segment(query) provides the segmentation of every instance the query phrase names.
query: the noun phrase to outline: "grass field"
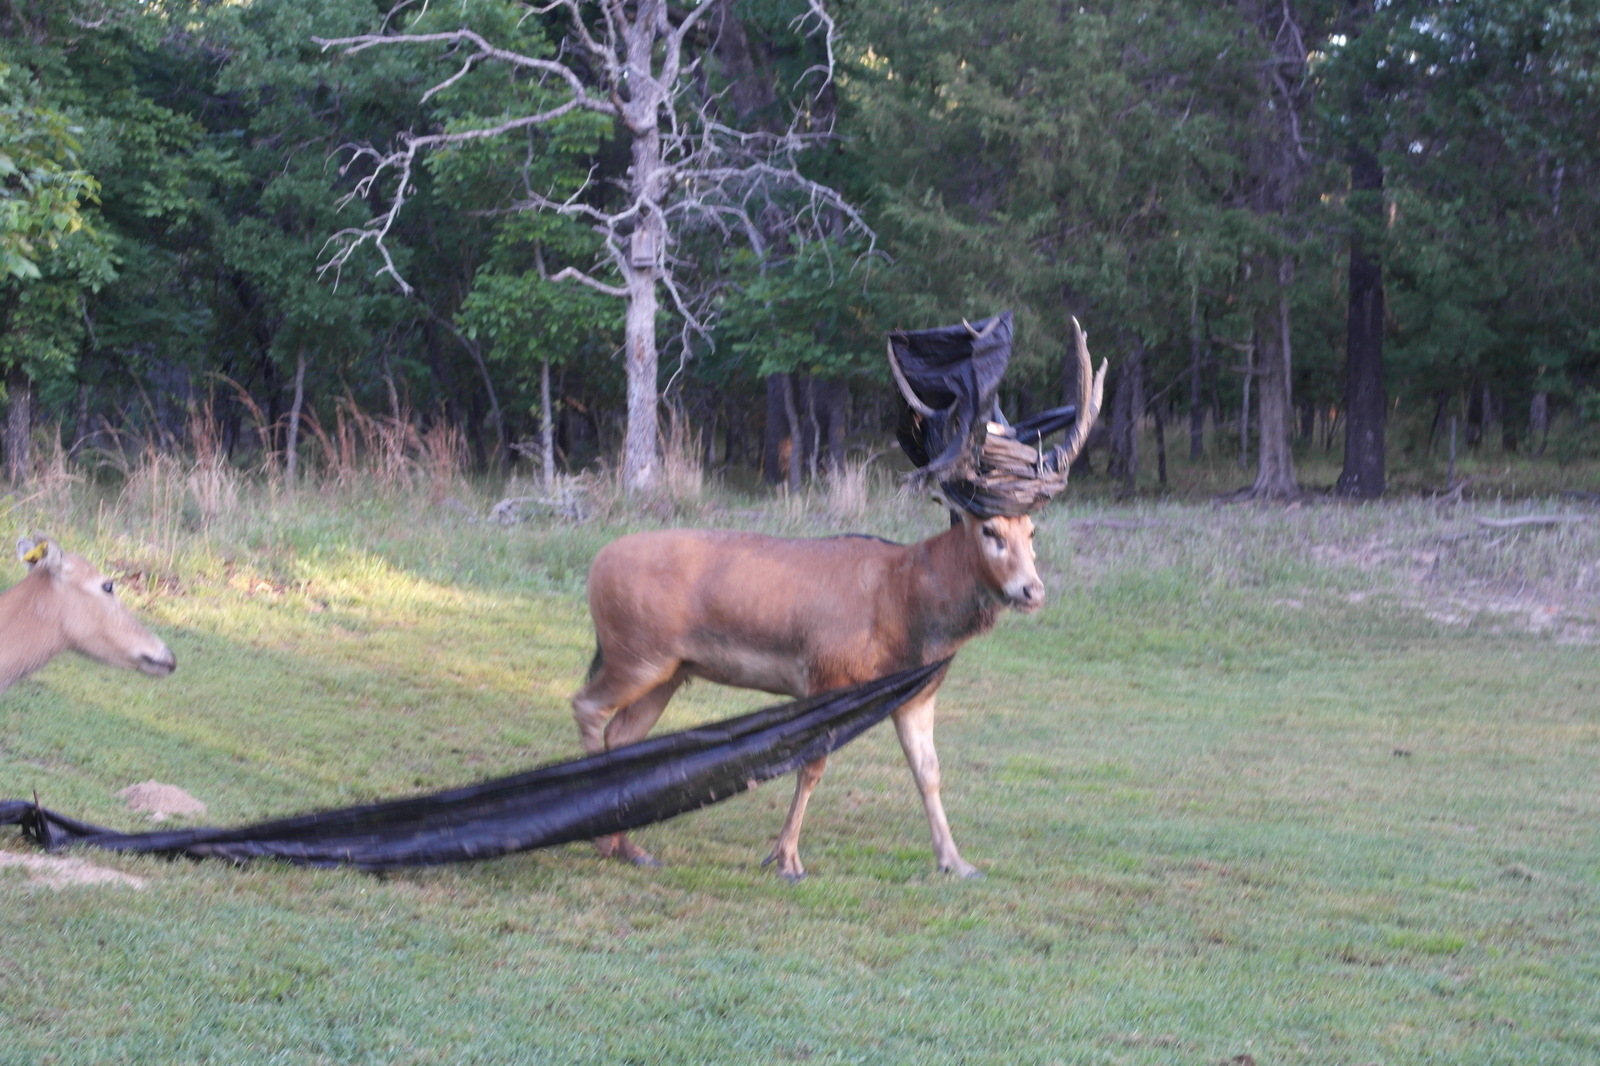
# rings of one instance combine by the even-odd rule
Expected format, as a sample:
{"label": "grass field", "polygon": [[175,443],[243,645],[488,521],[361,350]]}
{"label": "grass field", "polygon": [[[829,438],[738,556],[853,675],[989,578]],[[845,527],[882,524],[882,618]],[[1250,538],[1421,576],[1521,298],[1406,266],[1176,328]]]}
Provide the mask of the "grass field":
{"label": "grass field", "polygon": [[[0,1063],[1348,1063],[1590,1063],[1600,1060],[1600,667],[1600,515],[1556,528],[1487,529],[1475,520],[1578,507],[1569,501],[1270,508],[1083,501],[1055,505],[1041,520],[1041,564],[1053,603],[965,648],[939,698],[946,803],[962,853],[988,876],[957,882],[933,871],[926,826],[891,729],[880,727],[834,758],[812,805],[801,847],[811,877],[789,886],[759,867],[789,799],[787,780],[637,835],[667,866],[647,871],[599,861],[586,845],[380,877],[352,872],[84,856],[145,883],[51,888],[12,865],[0,869]],[[483,522],[490,498],[464,490],[438,504],[425,495],[265,494],[204,523],[74,491],[0,504],[0,526],[49,531],[125,576],[124,596],[171,643],[181,668],[161,683],[65,659],[0,696],[0,793],[123,829],[147,825],[112,793],[147,778],[181,786],[210,806],[204,822],[221,824],[444,787],[571,756],[578,745],[567,704],[592,651],[581,582],[595,549],[639,520],[604,510],[586,524]],[[835,532],[822,506],[705,501],[647,521]],[[853,527],[902,539],[938,530],[936,508],[880,495]],[[771,701],[700,685],[678,697],[661,728],[676,728]]]}

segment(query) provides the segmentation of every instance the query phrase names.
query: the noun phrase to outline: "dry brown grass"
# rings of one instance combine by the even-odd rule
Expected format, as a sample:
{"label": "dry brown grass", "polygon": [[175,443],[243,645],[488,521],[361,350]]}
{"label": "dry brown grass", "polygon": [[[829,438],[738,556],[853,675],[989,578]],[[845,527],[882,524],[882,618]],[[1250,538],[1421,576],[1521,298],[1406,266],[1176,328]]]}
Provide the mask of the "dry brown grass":
{"label": "dry brown grass", "polygon": [[216,418],[212,401],[208,398],[206,402],[190,409],[187,427],[187,434],[192,460],[187,474],[186,495],[193,501],[201,522],[207,526],[223,516],[236,513],[239,508],[239,475],[229,462],[223,443],[221,428]]}
{"label": "dry brown grass", "polygon": [[[1074,502],[1052,508],[1039,518],[1041,548],[1050,567],[1071,568],[1065,579],[1097,583],[1108,574],[1168,574],[1185,581],[1199,596],[1216,587],[1269,589],[1272,599],[1294,606],[1372,600],[1423,613],[1438,624],[1507,627],[1576,642],[1594,642],[1600,623],[1600,509],[1560,500],[1444,504],[1414,498],[1372,505],[1348,505],[1326,500],[1289,506]],[[1477,520],[1557,513],[1581,516],[1584,520],[1543,527],[1496,529]]]}
{"label": "dry brown grass", "polygon": [[310,411],[302,417],[308,435],[320,453],[317,463],[307,465],[316,472],[312,480],[319,488],[341,490],[363,487],[386,492],[423,490],[433,504],[461,491],[469,467],[468,450],[464,431],[440,417],[424,425],[414,412],[403,406],[393,415],[373,415],[361,410],[348,396],[336,406],[332,427],[327,427]]}
{"label": "dry brown grass", "polygon": [[667,498],[679,505],[699,503],[704,497],[708,487],[704,461],[703,439],[701,433],[693,429],[686,418],[677,409],[669,409],[665,430],[661,440],[662,486]]}
{"label": "dry brown grass", "polygon": [[875,498],[884,495],[891,487],[886,475],[875,469],[872,462],[877,458],[876,453],[857,459],[847,459],[840,467],[827,474],[822,490],[822,503],[828,514],[841,523],[855,523],[865,518]]}
{"label": "dry brown grass", "polygon": [[62,446],[59,431],[53,426],[43,426],[35,433],[32,440],[32,474],[18,494],[18,504],[49,510],[63,508],[84,482],[84,477],[75,467],[66,449]]}

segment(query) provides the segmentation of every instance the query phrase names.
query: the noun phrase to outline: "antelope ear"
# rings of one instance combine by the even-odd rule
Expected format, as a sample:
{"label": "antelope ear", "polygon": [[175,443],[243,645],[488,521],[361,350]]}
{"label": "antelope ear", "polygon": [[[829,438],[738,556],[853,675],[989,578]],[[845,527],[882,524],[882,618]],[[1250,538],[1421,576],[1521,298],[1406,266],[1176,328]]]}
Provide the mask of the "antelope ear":
{"label": "antelope ear", "polygon": [[47,539],[36,540],[30,537],[24,536],[17,543],[17,556],[31,571],[41,566],[52,573],[58,570],[61,562],[62,553],[58,545]]}

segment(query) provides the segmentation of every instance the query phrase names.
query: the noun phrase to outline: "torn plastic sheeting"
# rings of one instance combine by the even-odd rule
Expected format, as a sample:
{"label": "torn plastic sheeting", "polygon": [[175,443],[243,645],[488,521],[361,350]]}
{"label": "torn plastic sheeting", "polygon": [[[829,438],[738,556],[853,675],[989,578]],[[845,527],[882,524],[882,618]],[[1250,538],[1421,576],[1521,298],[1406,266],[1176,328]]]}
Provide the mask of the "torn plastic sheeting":
{"label": "torn plastic sheeting", "polygon": [[891,331],[888,339],[900,372],[919,400],[936,414],[931,418],[914,413],[901,397],[901,414],[897,434],[904,451],[914,465],[934,475],[958,463],[974,439],[981,442],[986,422],[1001,417],[995,400],[1009,361],[1012,341],[1012,316],[1009,311],[976,323],[914,331]]}
{"label": "torn plastic sheeting", "polygon": [[979,322],[919,331],[900,331],[889,334],[891,367],[899,385],[897,435],[905,454],[920,471],[924,483],[937,482],[948,504],[982,518],[1029,514],[1048,502],[1065,484],[1067,472],[1057,469],[1057,453],[1042,451],[1043,438],[1077,422],[1077,405],[1058,406],[1009,426],[996,397],[1010,357],[1013,318],[1006,312]]}
{"label": "torn plastic sheeting", "polygon": [[370,869],[476,860],[635,829],[719,802],[836,750],[899,708],[949,665],[946,659],[860,685],[760,710],[740,717],[650,739],[613,751],[430,795],[317,812],[235,828],[195,828],[128,834],[78,821],[26,801],[0,801],[0,825],[15,824],[45,849],[84,844],[111,850],[243,860],[266,856],[314,866],[350,865]]}

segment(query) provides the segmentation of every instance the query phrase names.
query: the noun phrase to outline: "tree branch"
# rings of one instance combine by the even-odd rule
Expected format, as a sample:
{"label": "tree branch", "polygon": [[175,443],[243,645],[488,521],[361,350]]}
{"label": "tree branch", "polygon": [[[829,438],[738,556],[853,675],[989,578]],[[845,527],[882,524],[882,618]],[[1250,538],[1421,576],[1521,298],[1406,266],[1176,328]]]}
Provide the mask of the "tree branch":
{"label": "tree branch", "polygon": [[621,298],[628,296],[628,290],[622,287],[610,285],[599,281],[572,266],[568,266],[546,279],[552,283],[572,280],[610,296]]}

